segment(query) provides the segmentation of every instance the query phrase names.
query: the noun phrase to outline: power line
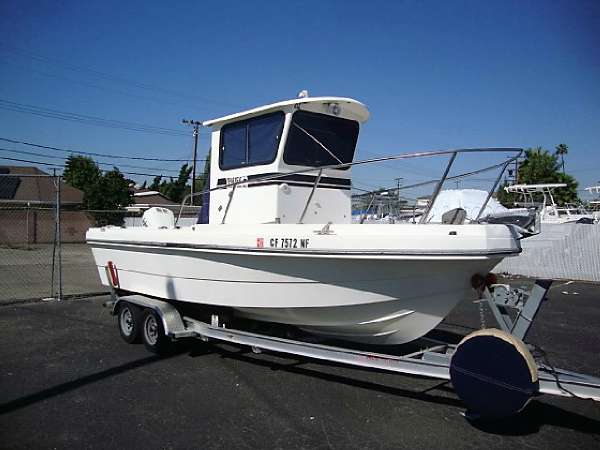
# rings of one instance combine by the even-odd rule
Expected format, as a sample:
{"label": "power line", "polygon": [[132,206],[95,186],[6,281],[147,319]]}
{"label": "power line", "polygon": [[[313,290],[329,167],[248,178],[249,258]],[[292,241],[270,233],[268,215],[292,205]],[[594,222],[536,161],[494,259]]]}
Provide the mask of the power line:
{"label": "power line", "polygon": [[15,102],[0,99],[0,108],[2,109],[44,117],[76,122],[85,124],[110,128],[124,129],[124,130],[174,136],[188,137],[188,134],[179,130],[136,123],[103,118],[75,113],[66,112],[58,110]]}
{"label": "power line", "polygon": [[[162,158],[142,157],[138,157],[118,155],[106,154],[67,149],[44,145],[10,139],[8,138],[0,137],[0,140],[16,144],[20,144],[34,147],[47,149],[55,151],[92,156],[120,159],[136,160],[170,162],[189,162],[191,159],[170,159]],[[206,161],[206,159],[202,159],[201,161]]]}
{"label": "power line", "polygon": [[[48,159],[57,159],[63,161],[65,161],[66,158],[58,156],[46,155],[41,153],[24,151],[22,150],[16,150],[0,148],[0,151],[4,151],[13,153],[42,157]],[[124,164],[118,164],[122,167],[126,167],[135,169],[150,170],[160,170],[166,172],[170,172],[179,173],[179,170],[169,169],[160,169],[149,167],[143,166],[139,166]],[[97,165],[109,166],[114,167],[116,164],[103,161],[94,161]]]}
{"label": "power line", "polygon": [[68,81],[70,83],[75,83],[83,86],[101,90],[107,92],[111,92],[128,97],[156,102],[162,105],[180,105],[193,106],[197,109],[197,105],[193,105],[192,102],[172,101],[167,100],[156,97],[152,97],[135,94],[127,91],[104,86],[94,83],[73,78],[59,74],[51,73],[29,67],[22,66],[11,62],[5,62],[3,63],[9,65],[28,73],[36,73],[46,77],[64,80]]}
{"label": "power line", "polygon": [[59,59],[40,55],[15,46],[10,46],[4,43],[0,43],[4,50],[14,54],[18,54],[41,62],[53,64],[71,71],[80,72],[85,72],[102,79],[132,86],[137,88],[156,92],[160,92],[164,95],[168,95],[172,97],[176,97],[187,100],[193,97],[202,102],[225,106],[238,108],[240,105],[235,105],[224,102],[217,101],[197,96],[197,95],[165,88],[135,81],[119,76],[114,75],[85,67],[68,63]]}
{"label": "power line", "polygon": [[[64,165],[48,163],[39,161],[29,160],[14,158],[4,157],[0,156],[0,159],[5,160],[27,163],[32,164],[48,166],[60,169],[64,169],[65,167]],[[128,175],[147,176],[151,177],[172,178],[177,178],[170,175],[159,174],[155,174],[132,172],[119,171],[120,173]],[[98,169],[103,172],[111,172],[111,170]],[[202,176],[197,178],[203,178]],[[7,150],[5,149],[0,149],[1,150]]]}
{"label": "power line", "polygon": [[73,121],[84,122],[100,126],[105,126],[113,128],[122,128],[134,131],[151,132],[161,134],[168,134],[184,136],[188,136],[188,134],[180,130],[173,129],[117,120],[100,118],[100,117],[62,111],[33,105],[26,104],[0,99],[0,104],[2,108],[39,115]]}
{"label": "power line", "polygon": [[46,163],[44,162],[27,160],[15,158],[3,157],[0,156],[0,159],[5,160],[21,162],[43,165],[61,169],[65,167],[63,166],[58,164]]}

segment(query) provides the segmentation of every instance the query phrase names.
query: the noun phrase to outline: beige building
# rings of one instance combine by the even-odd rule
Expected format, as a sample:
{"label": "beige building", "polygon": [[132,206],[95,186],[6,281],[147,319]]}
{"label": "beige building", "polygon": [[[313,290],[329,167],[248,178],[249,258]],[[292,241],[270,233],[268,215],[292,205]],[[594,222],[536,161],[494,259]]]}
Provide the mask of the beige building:
{"label": "beige building", "polygon": [[[35,167],[0,166],[0,245],[24,245],[50,243],[54,241],[56,191],[55,180],[51,175]],[[85,232],[94,223],[84,211],[79,210],[83,199],[83,192],[66,184],[62,181],[60,186],[61,196],[61,237],[63,242],[85,242]]]}

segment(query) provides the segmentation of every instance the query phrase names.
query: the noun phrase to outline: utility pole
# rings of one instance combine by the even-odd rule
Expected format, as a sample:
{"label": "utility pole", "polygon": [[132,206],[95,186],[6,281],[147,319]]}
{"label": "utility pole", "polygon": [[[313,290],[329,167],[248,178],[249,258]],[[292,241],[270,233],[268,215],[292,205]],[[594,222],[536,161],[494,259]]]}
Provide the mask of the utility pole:
{"label": "utility pole", "polygon": [[396,178],[395,178],[397,185],[396,194],[397,192],[396,201],[396,212],[395,212],[398,216],[400,213],[401,205],[400,188],[403,177],[398,177]]}
{"label": "utility pole", "polygon": [[194,195],[195,189],[196,171],[197,149],[198,142],[199,128],[201,126],[201,122],[187,119],[183,119],[182,123],[186,125],[193,126],[193,134],[194,138],[193,153],[192,174],[191,191],[190,204],[194,205]]}
{"label": "utility pole", "polygon": [[[519,180],[518,178],[519,160],[517,157],[512,163],[511,165],[506,167],[507,170],[505,176],[505,183],[507,182],[510,184],[518,184]],[[506,157],[509,158],[511,157]]]}
{"label": "utility pole", "polygon": [[395,179],[397,183],[397,191],[396,189],[397,195],[397,200],[399,204],[400,198],[400,186],[401,182],[403,179],[403,177],[397,177]]}

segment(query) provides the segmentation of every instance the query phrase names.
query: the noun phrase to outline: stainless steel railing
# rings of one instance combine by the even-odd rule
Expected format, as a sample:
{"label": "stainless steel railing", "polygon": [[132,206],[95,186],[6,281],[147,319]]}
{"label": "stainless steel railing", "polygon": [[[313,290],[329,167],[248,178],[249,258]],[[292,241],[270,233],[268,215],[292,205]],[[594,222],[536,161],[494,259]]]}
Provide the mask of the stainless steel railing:
{"label": "stainless steel railing", "polygon": [[[251,180],[239,180],[212,188],[186,195],[182,201],[177,218],[176,225],[179,220],[186,203],[195,197],[214,191],[231,188],[228,201],[221,223],[225,223],[237,186],[241,184],[251,185],[298,174],[304,174],[317,172],[317,176],[307,199],[298,223],[302,223],[304,217],[325,170],[345,169],[352,167],[381,162],[449,155],[450,157],[443,174],[441,178],[404,186],[398,189],[408,189],[436,183],[432,197],[425,211],[421,217],[419,223],[425,223],[430,212],[445,182],[451,180],[456,180],[498,168],[502,169],[496,179],[478,213],[477,220],[481,216],[500,181],[503,174],[508,166],[522,155],[524,149],[518,148],[497,148],[473,148],[417,152],[374,158],[347,163],[314,167],[278,174],[268,175]],[[452,176],[448,176],[453,165],[459,154],[490,153],[510,152],[516,155],[508,158],[503,162],[472,171]]]}

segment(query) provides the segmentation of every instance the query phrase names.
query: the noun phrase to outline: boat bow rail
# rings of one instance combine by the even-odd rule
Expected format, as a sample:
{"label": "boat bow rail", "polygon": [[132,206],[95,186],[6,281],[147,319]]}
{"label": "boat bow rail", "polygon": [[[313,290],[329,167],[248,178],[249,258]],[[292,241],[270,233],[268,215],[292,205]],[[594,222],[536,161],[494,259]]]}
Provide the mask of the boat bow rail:
{"label": "boat bow rail", "polygon": [[[304,221],[307,211],[317,189],[324,188],[331,183],[331,178],[326,176],[330,171],[347,169],[353,167],[386,162],[443,156],[450,156],[442,176],[440,178],[398,187],[397,190],[403,190],[435,184],[432,197],[428,204],[426,211],[421,215],[419,223],[426,223],[430,212],[445,182],[459,180],[474,175],[498,169],[500,169],[492,187],[488,190],[488,194],[477,215],[475,221],[479,220],[489,201],[496,189],[507,167],[522,155],[524,149],[509,147],[495,147],[493,148],[469,148],[415,152],[330,165],[326,165],[285,172],[252,177],[244,176],[220,184],[212,188],[186,195],[182,201],[177,218],[176,225],[179,221],[184,207],[196,197],[209,195],[214,191],[229,190],[228,198],[220,224],[225,224],[237,189],[243,187],[263,185],[268,182],[289,180],[295,176],[309,175],[313,185],[307,184],[311,189],[302,209],[298,222],[300,225]],[[475,154],[477,153],[509,153],[513,155],[499,163],[484,167],[479,169],[450,176],[450,172],[459,154]]]}

